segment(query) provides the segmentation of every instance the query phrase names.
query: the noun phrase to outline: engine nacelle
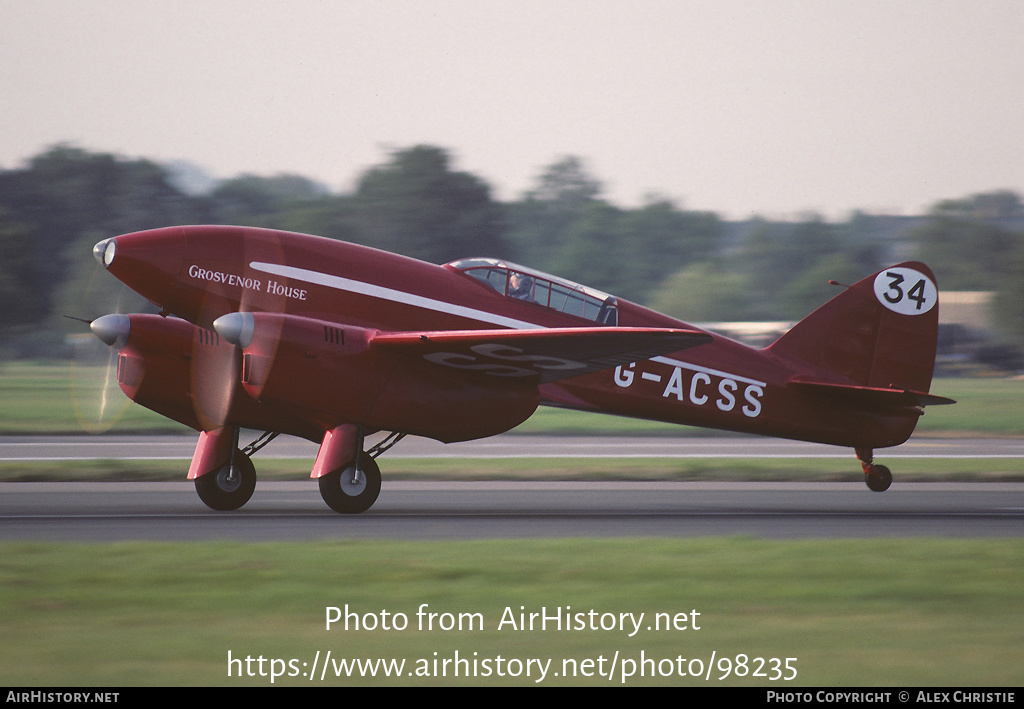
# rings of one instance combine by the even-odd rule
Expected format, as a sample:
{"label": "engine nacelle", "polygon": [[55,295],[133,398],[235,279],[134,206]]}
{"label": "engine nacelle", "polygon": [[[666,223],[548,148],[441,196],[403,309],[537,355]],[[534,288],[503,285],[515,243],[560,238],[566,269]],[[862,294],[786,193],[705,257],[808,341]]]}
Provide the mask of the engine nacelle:
{"label": "engine nacelle", "polygon": [[92,328],[100,338],[118,350],[117,380],[122,391],[134,402],[196,430],[212,430],[229,423],[255,429],[281,431],[319,442],[324,432],[313,424],[281,414],[252,400],[240,387],[240,356],[238,350],[215,332],[199,328],[184,320],[145,314],[103,316],[94,321]]}
{"label": "engine nacelle", "polygon": [[402,355],[372,342],[378,331],[304,317],[275,313],[238,313],[218,319],[215,328],[243,348],[241,381],[247,393],[258,401],[316,422],[326,431],[347,423],[358,423],[369,429],[396,431],[450,442],[484,437],[507,431],[531,416],[540,401],[536,386],[471,376],[418,358]]}

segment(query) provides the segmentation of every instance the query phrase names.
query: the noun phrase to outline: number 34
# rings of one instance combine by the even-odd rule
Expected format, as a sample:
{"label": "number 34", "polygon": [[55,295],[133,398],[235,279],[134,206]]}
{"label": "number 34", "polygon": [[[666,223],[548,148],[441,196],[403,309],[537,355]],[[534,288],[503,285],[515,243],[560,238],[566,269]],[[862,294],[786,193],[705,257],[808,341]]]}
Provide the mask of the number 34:
{"label": "number 34", "polygon": [[895,312],[906,315],[919,315],[929,312],[937,302],[937,289],[932,279],[915,269],[904,267],[896,267],[879,273],[874,282],[874,290],[876,297],[883,306]]}

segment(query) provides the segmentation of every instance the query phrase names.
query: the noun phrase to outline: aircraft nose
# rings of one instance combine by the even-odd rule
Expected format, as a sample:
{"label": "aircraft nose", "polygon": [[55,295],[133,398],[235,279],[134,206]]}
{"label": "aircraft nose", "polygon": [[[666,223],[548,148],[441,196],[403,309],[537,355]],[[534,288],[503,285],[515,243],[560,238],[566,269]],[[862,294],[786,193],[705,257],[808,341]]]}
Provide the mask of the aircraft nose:
{"label": "aircraft nose", "polygon": [[125,345],[130,334],[131,322],[127,315],[111,314],[99,317],[90,323],[90,329],[99,339],[109,346],[119,349]]}
{"label": "aircraft nose", "polygon": [[97,261],[105,267],[109,267],[115,258],[116,252],[116,239],[112,237],[98,242],[93,248],[93,254]]}

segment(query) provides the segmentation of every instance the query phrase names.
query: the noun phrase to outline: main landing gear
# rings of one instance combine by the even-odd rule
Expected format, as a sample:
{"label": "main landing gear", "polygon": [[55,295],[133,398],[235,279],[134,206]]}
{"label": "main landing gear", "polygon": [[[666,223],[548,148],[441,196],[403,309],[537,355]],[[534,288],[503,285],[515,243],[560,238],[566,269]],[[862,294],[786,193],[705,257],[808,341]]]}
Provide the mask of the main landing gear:
{"label": "main landing gear", "polygon": [[256,476],[255,467],[248,455],[235,448],[231,461],[216,469],[195,479],[195,484],[198,495],[207,506],[215,510],[224,511],[236,510],[244,505],[253,494],[256,484]]}
{"label": "main landing gear", "polygon": [[864,474],[864,479],[867,486],[870,490],[877,492],[882,492],[888,489],[892,482],[892,475],[890,469],[883,465],[875,465],[873,462],[873,450],[858,448],[856,454],[861,463]]}
{"label": "main landing gear", "polygon": [[355,449],[358,453],[358,465],[354,459],[319,478],[319,487],[322,498],[332,510],[344,514],[354,514],[364,512],[372,506],[380,493],[381,485],[381,473],[375,459],[402,439],[406,434],[392,433],[368,450],[363,451],[364,431],[362,426],[356,426],[356,442]]}
{"label": "main landing gear", "polygon": [[[193,461],[193,470],[210,470],[195,477],[195,484],[198,495],[207,506],[215,510],[228,511],[241,508],[252,496],[256,483],[256,471],[251,456],[277,436],[269,431],[244,449],[238,447],[239,430],[235,428],[202,434]],[[332,510],[345,514],[363,513],[374,504],[381,490],[381,474],[375,458],[396,444],[405,434],[391,433],[383,440],[367,450],[363,450],[364,437],[362,426],[355,426],[355,449],[357,456],[319,477],[319,487],[322,498]],[[226,456],[229,460],[212,469],[204,461],[223,460]]]}
{"label": "main landing gear", "polygon": [[345,514],[360,513],[370,508],[378,497],[381,487],[381,476],[379,468],[374,459],[364,451],[359,457],[358,467],[354,461],[319,478],[319,487],[322,498],[332,510]]}
{"label": "main landing gear", "polygon": [[[231,452],[227,462],[212,470],[195,478],[195,487],[200,498],[209,508],[220,511],[229,511],[239,509],[251,498],[256,486],[256,472],[251,456],[279,434],[270,432],[265,433],[243,450],[239,449],[239,429],[236,427],[226,433],[225,440],[229,435],[230,441],[223,441],[230,446]],[[209,444],[211,449],[217,448],[218,443],[214,441]],[[199,446],[203,446],[202,436]],[[201,455],[197,449],[197,456]]]}

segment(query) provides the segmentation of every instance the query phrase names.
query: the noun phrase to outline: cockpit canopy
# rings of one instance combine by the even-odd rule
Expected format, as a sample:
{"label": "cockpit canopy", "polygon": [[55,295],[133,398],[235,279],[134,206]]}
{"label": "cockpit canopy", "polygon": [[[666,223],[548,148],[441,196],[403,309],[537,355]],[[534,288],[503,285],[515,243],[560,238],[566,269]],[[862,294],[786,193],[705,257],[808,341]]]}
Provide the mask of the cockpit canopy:
{"label": "cockpit canopy", "polygon": [[486,258],[470,258],[452,262],[446,265],[486,284],[499,293],[508,297],[534,303],[550,309],[583,318],[602,324],[613,326],[617,325],[617,307],[615,297],[571,281],[520,266],[503,260]]}

